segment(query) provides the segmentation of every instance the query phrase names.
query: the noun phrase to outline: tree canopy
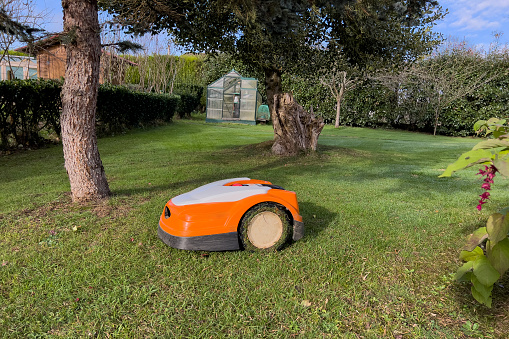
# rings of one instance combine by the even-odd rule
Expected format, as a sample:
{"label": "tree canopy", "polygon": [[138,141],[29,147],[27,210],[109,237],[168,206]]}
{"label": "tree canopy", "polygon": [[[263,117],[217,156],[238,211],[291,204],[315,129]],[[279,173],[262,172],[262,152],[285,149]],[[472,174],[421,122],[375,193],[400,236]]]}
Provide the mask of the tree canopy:
{"label": "tree canopy", "polygon": [[[310,1],[306,0],[285,1],[281,0],[236,0],[232,1],[186,0],[180,1],[103,0],[99,3],[134,33],[157,33],[165,30],[176,37],[176,41],[194,51],[214,53],[225,52],[233,55],[244,63],[263,70],[272,69],[283,71],[305,71],[325,57],[343,55],[350,63],[363,66],[374,60],[392,62],[412,60],[434,47],[437,38],[430,29],[434,22],[444,15],[436,0],[361,0]],[[307,67],[301,67],[304,61]]]}

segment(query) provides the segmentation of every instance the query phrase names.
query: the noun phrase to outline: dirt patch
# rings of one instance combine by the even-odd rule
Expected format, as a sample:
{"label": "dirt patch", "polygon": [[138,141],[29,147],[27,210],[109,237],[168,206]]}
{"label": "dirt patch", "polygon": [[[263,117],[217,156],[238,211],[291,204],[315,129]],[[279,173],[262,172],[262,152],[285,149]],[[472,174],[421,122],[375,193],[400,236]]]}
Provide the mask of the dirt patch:
{"label": "dirt patch", "polygon": [[134,208],[149,201],[150,198],[136,199],[136,201],[123,199],[112,202],[111,200],[107,199],[95,202],[81,202],[73,203],[71,197],[70,193],[64,193],[57,199],[51,202],[42,205],[24,209],[7,214],[0,215],[0,220],[17,220],[25,218],[30,218],[35,224],[42,223],[43,221],[51,223],[56,217],[82,213],[89,212],[101,219],[117,220],[118,218],[127,216]]}

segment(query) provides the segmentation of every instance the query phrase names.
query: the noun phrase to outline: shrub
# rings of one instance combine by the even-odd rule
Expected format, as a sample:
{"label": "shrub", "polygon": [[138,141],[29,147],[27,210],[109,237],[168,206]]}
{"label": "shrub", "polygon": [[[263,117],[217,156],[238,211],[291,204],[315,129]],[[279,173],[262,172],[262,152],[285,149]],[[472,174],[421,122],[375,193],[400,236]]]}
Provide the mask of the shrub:
{"label": "shrub", "polygon": [[44,129],[50,129],[58,134],[60,130],[59,118],[61,103],[60,96],[61,86],[61,82],[49,80],[12,80],[10,81],[0,81],[0,145],[5,148],[13,145],[36,146],[44,141],[40,135],[40,131]]}
{"label": "shrub", "polygon": [[[45,141],[41,134],[43,130],[60,135],[60,123],[61,101],[60,94],[62,85],[62,81],[46,80],[40,79],[36,80],[22,80],[0,81],[0,147],[5,148],[22,145],[27,146],[38,146]],[[164,94],[147,93],[134,91],[122,86],[101,85],[99,90],[96,119],[99,134],[119,131],[153,122],[160,121],[170,122],[180,104],[180,97]]]}
{"label": "shrub", "polygon": [[181,85],[175,88],[174,92],[180,96],[179,103],[177,109],[177,113],[180,118],[189,117],[192,112],[196,110],[200,109],[201,101],[204,91],[204,87],[199,85]]}
{"label": "shrub", "polygon": [[100,85],[98,98],[96,119],[99,133],[118,132],[122,130],[139,126],[156,121],[161,121],[170,122],[174,115],[179,104],[179,97],[166,94],[149,93],[133,91],[126,87],[109,85]]}

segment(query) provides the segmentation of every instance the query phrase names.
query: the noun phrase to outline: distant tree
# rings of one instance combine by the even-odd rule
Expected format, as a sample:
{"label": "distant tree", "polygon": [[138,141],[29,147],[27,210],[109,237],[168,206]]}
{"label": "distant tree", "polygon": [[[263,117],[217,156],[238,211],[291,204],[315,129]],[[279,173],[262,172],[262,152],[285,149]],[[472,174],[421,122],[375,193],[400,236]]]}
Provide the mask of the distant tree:
{"label": "distant tree", "polygon": [[396,92],[400,102],[423,115],[429,110],[433,111],[433,134],[436,135],[444,109],[459,99],[464,98],[502,74],[507,75],[507,69],[496,69],[492,67],[494,61],[489,59],[496,54],[485,56],[479,51],[467,46],[466,42],[454,43],[449,42],[444,45],[428,58],[412,64],[397,72],[382,73],[376,77],[379,81]]}
{"label": "distant tree", "polygon": [[[182,1],[102,0],[101,5],[115,15],[118,20],[135,32],[159,32],[166,29],[177,38],[177,42],[190,47],[194,50],[215,53],[219,51],[228,53],[245,64],[262,71],[265,75],[266,92],[273,119],[278,119],[274,100],[282,97],[282,73],[314,74],[332,56],[344,54],[350,63],[366,65],[370,56],[375,55],[381,60],[409,59],[428,47],[418,43],[419,36],[427,42],[432,41],[432,34],[425,28],[441,15],[441,11],[431,12],[438,3],[434,0],[408,0],[403,2],[394,0],[364,0],[309,1],[303,0],[288,1],[274,0],[263,1],[257,0]],[[300,147],[290,144],[299,139],[292,128],[278,129],[281,123],[274,123],[275,133],[274,150],[287,155]],[[318,135],[321,128],[318,124],[314,128]],[[410,36],[414,37],[408,41],[400,40]],[[312,142],[310,147],[317,147]],[[182,14],[176,17],[177,12]]]}
{"label": "distant tree", "polygon": [[35,38],[36,33],[41,33],[43,29],[37,28],[45,18],[46,15],[44,11],[40,12],[36,11],[35,0],[3,0],[0,4],[0,61],[4,59],[12,45],[17,41],[29,43]]}
{"label": "distant tree", "polygon": [[352,69],[349,73],[345,70],[339,70],[333,67],[332,71],[327,72],[325,75],[320,77],[320,83],[325,86],[329,89],[331,94],[336,101],[336,109],[335,124],[335,128],[339,128],[340,120],[341,104],[344,97],[346,93],[354,89],[357,85],[362,79],[358,76],[352,75]]}

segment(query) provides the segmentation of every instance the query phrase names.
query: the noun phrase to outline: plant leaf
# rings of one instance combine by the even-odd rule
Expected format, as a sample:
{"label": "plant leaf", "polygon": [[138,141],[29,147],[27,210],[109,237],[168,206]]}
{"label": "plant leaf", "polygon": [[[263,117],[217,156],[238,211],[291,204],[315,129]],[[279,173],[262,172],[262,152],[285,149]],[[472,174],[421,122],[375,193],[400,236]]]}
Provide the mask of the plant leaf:
{"label": "plant leaf", "polygon": [[473,285],[472,284],[471,291],[471,292],[473,296],[479,303],[484,304],[491,309],[492,299],[491,297],[487,298],[485,298],[477,291]]}
{"label": "plant leaf", "polygon": [[509,231],[509,218],[506,218],[506,215],[498,213],[493,213],[488,219],[486,228],[490,241],[494,245],[500,241],[506,239]]}
{"label": "plant leaf", "polygon": [[478,292],[482,295],[485,300],[489,298],[491,296],[492,288],[493,290],[493,285],[491,285],[487,286],[479,282],[479,280],[474,276],[472,276],[471,281],[473,285],[473,286],[476,290]]}
{"label": "plant leaf", "polygon": [[489,260],[492,264],[494,268],[498,271],[501,276],[509,269],[509,239],[506,237],[505,239],[497,243],[493,248],[490,253],[488,257]]}
{"label": "plant leaf", "polygon": [[452,175],[456,171],[460,170],[478,163],[483,163],[491,160],[493,154],[489,150],[483,149],[475,149],[477,150],[472,150],[462,154],[456,161],[448,166],[443,174],[438,177],[448,177]]}
{"label": "plant leaf", "polygon": [[486,227],[481,227],[475,231],[470,235],[464,248],[464,250],[468,251],[472,251],[480,244],[486,239],[488,238],[488,235]]}
{"label": "plant leaf", "polygon": [[473,130],[477,132],[481,127],[482,127],[486,125],[487,121],[485,120],[480,120],[475,123],[473,128],[475,129]]}
{"label": "plant leaf", "polygon": [[472,272],[473,268],[473,261],[469,261],[460,267],[457,271],[454,277],[455,280],[458,281],[466,281],[471,280],[469,274],[467,278],[467,274]]}
{"label": "plant leaf", "polygon": [[491,149],[501,147],[505,148],[509,147],[509,140],[503,139],[487,139],[489,140],[482,141],[480,142],[472,148],[472,150],[487,149]]}
{"label": "plant leaf", "polygon": [[503,160],[505,159],[497,159],[493,160],[493,162],[494,165],[501,174],[506,177],[509,177],[509,159]]}
{"label": "plant leaf", "polygon": [[473,262],[473,272],[475,276],[479,281],[482,284],[489,286],[494,284],[500,277],[499,273],[492,265],[489,260],[484,256],[480,256],[477,260]]}
{"label": "plant leaf", "polygon": [[470,251],[466,251],[464,250],[460,252],[460,259],[464,261],[474,261],[480,256],[484,255],[484,253],[482,249],[478,246],[476,246],[474,250]]}

